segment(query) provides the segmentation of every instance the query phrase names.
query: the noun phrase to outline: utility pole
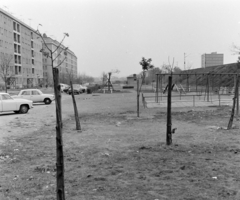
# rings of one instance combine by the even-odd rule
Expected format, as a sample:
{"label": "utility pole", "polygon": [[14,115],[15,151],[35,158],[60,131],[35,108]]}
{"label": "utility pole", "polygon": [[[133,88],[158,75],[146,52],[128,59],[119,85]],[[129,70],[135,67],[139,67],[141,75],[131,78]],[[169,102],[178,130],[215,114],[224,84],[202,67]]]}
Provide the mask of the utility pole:
{"label": "utility pole", "polygon": [[185,63],[186,65],[185,59],[186,57],[184,52],[184,71],[185,69]]}

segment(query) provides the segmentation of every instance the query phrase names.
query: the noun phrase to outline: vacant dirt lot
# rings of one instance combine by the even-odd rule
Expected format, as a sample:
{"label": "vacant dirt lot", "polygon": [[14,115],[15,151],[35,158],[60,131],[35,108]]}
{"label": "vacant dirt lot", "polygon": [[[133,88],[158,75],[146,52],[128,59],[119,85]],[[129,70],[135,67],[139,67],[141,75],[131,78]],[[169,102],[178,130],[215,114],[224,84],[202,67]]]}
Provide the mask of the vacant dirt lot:
{"label": "vacant dirt lot", "polygon": [[[239,167],[240,161],[240,150],[239,146],[240,140],[238,125],[238,120],[234,123],[236,128],[229,131],[216,128],[227,126],[231,107],[216,107],[173,109],[173,128],[178,128],[173,137],[173,145],[165,146],[166,135],[166,109],[161,108],[141,109],[140,119],[136,117],[136,93],[118,93],[116,94],[104,94],[82,95],[76,96],[82,128],[82,132],[76,131],[71,98],[67,95],[63,95],[64,143],[66,199],[75,200],[172,200],[200,200],[207,199],[211,200],[240,199],[240,171]],[[5,118],[5,124],[2,128],[1,134],[9,137],[1,142],[0,153],[0,199],[36,200],[42,199],[46,200],[55,199],[56,182],[55,177],[55,107],[54,103],[50,105],[38,105],[26,115],[15,115],[7,120],[10,115],[0,115],[0,121]]]}

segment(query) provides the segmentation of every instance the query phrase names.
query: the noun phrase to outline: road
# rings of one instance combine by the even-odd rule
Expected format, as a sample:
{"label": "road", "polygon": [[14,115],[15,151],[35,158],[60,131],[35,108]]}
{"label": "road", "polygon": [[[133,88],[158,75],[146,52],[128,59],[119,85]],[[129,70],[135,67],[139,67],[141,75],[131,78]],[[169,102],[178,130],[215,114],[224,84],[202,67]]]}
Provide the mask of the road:
{"label": "road", "polygon": [[39,128],[44,124],[48,125],[47,124],[54,119],[55,115],[55,102],[51,102],[53,103],[49,105],[41,104],[34,104],[34,108],[29,110],[30,111],[26,114],[16,114],[12,112],[6,113],[1,113],[0,116],[0,125],[1,129],[0,136],[0,143],[4,143],[4,138],[12,136],[17,136],[26,134]]}

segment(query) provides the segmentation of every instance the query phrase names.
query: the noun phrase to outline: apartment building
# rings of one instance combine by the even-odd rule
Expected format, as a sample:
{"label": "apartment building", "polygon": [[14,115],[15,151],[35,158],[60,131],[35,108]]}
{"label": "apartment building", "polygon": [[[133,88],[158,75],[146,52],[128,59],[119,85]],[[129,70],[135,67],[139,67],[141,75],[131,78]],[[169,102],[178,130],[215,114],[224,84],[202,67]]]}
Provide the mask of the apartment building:
{"label": "apartment building", "polygon": [[201,64],[202,68],[214,66],[221,65],[223,65],[224,55],[222,54],[218,54],[217,52],[213,52],[210,54],[203,54],[201,58]]}
{"label": "apartment building", "polygon": [[[54,51],[53,60],[53,65],[54,67],[58,66],[59,70],[60,81],[63,83],[69,83],[70,76],[75,77],[77,76],[77,58],[75,54],[68,48],[66,52],[64,51],[65,47],[64,45],[60,45],[60,43],[45,34],[43,34],[43,39],[44,37],[45,45],[43,42],[43,46],[44,52],[48,52],[48,47],[53,53]],[[51,59],[48,57],[43,55],[43,75],[44,85],[52,85],[53,83],[52,70],[52,66]]]}
{"label": "apartment building", "polygon": [[[42,54],[40,51],[42,48],[42,42],[40,37],[36,34],[35,30],[23,22],[7,12],[1,9],[0,10],[0,58],[3,57],[8,56],[12,57],[10,64],[11,65],[9,74],[8,85],[10,87],[15,87],[19,88],[26,87],[32,87],[41,85],[43,76],[42,61]],[[0,84],[4,83],[0,77]]]}

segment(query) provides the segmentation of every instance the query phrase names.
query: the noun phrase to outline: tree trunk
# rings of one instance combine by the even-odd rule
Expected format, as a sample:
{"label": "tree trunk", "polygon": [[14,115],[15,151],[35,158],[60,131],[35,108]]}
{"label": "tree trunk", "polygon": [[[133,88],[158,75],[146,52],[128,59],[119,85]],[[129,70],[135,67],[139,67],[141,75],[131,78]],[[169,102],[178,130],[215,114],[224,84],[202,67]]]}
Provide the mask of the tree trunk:
{"label": "tree trunk", "polygon": [[239,78],[237,75],[237,78],[235,86],[235,91],[234,95],[233,102],[232,110],[230,118],[227,129],[228,129],[228,130],[232,128],[233,121],[234,117],[236,104],[238,92],[239,82]]}
{"label": "tree trunk", "polygon": [[172,143],[172,129],[171,114],[171,97],[172,81],[172,76],[169,76],[168,81],[168,93],[167,108],[167,126],[166,141],[167,145],[171,145]]}
{"label": "tree trunk", "polygon": [[78,111],[76,103],[74,94],[73,90],[72,81],[70,81],[70,83],[72,94],[72,98],[74,110],[76,125],[76,130],[81,130],[80,122],[78,114]]}
{"label": "tree trunk", "polygon": [[5,93],[7,93],[7,79],[5,79]]}
{"label": "tree trunk", "polygon": [[[58,68],[53,68],[54,91],[55,96],[56,114],[56,147],[57,161],[56,165],[57,171],[56,175],[57,187],[57,200],[65,200],[65,196],[64,177],[64,161],[63,150],[62,131],[62,119],[61,100],[61,94],[59,80],[59,72]],[[53,66],[53,60],[52,62],[52,68]]]}

